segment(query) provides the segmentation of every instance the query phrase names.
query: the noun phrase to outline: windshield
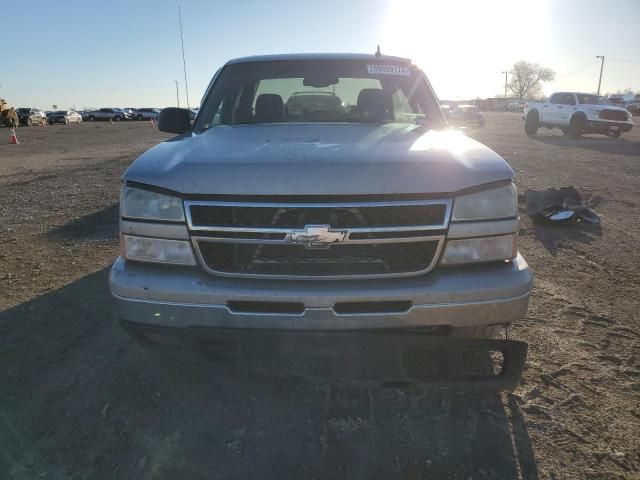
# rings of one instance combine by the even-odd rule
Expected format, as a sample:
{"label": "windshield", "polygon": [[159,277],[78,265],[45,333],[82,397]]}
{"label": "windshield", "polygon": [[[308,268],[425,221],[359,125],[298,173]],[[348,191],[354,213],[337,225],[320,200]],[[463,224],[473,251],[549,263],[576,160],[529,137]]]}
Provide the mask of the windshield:
{"label": "windshield", "polygon": [[577,94],[578,100],[580,104],[584,104],[601,105],[605,104],[606,102],[604,97],[592,94]]}
{"label": "windshield", "polygon": [[225,67],[205,100],[195,130],[201,130],[217,125],[225,125],[259,123],[313,122],[404,123],[414,125],[441,118],[436,101],[422,75],[415,67],[404,65],[373,65],[364,61],[315,61],[300,61],[259,62],[235,64]]}

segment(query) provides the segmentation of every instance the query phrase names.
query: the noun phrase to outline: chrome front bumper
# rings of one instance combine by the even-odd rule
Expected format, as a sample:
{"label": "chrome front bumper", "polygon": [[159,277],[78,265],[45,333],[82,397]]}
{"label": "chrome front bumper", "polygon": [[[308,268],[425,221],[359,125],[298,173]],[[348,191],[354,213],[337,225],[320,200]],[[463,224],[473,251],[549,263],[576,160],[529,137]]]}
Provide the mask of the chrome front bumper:
{"label": "chrome front bumper", "polygon": [[[175,267],[137,263],[118,258],[110,271],[110,288],[116,302],[118,317],[125,322],[162,327],[187,328],[195,327],[290,330],[339,330],[442,326],[456,327],[510,323],[525,315],[533,276],[525,260],[519,255],[514,261],[501,264],[467,266],[459,268],[441,267],[426,275],[416,277],[381,280],[317,281],[291,281],[224,278],[210,275],[195,267]],[[302,311],[295,313],[243,312],[231,310],[228,302],[290,302],[304,305]],[[336,313],[335,303],[410,302],[411,306],[403,312]]]}

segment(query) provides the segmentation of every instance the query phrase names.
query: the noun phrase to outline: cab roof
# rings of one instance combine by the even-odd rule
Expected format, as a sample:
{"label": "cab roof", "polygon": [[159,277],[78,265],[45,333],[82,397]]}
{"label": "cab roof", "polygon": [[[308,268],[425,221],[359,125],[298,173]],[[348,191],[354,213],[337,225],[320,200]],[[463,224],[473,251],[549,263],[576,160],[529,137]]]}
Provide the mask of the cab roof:
{"label": "cab roof", "polygon": [[410,59],[401,57],[385,55],[377,56],[373,54],[345,53],[295,53],[291,54],[259,55],[236,58],[227,62],[227,65],[255,62],[297,61],[304,60],[362,60],[380,62],[387,61],[397,63],[411,63]]}

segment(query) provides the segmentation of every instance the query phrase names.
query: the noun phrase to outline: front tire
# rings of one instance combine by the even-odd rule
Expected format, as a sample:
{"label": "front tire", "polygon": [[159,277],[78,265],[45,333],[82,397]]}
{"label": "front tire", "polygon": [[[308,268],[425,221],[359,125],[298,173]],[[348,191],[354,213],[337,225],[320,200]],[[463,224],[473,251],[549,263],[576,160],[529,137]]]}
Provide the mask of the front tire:
{"label": "front tire", "polygon": [[95,121],[95,117],[94,116],[90,116],[89,115],[88,120],[92,122]]}
{"label": "front tire", "polygon": [[533,111],[528,113],[525,122],[525,126],[524,128],[527,135],[531,136],[535,136],[538,130],[539,126],[539,116],[537,111]]}
{"label": "front tire", "polygon": [[113,119],[113,121],[117,122],[121,121],[121,117],[119,116],[115,116]]}
{"label": "front tire", "polygon": [[571,118],[569,127],[567,131],[567,135],[574,139],[579,139],[586,128],[586,118],[582,115],[575,115]]}

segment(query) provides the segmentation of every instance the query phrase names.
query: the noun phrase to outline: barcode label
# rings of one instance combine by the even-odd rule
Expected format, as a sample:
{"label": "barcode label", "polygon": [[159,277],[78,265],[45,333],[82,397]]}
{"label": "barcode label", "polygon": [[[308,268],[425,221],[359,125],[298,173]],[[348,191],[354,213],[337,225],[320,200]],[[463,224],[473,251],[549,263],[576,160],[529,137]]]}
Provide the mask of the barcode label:
{"label": "barcode label", "polygon": [[408,67],[399,66],[395,65],[367,65],[367,69],[369,74],[376,75],[391,75],[410,76],[410,71]]}

